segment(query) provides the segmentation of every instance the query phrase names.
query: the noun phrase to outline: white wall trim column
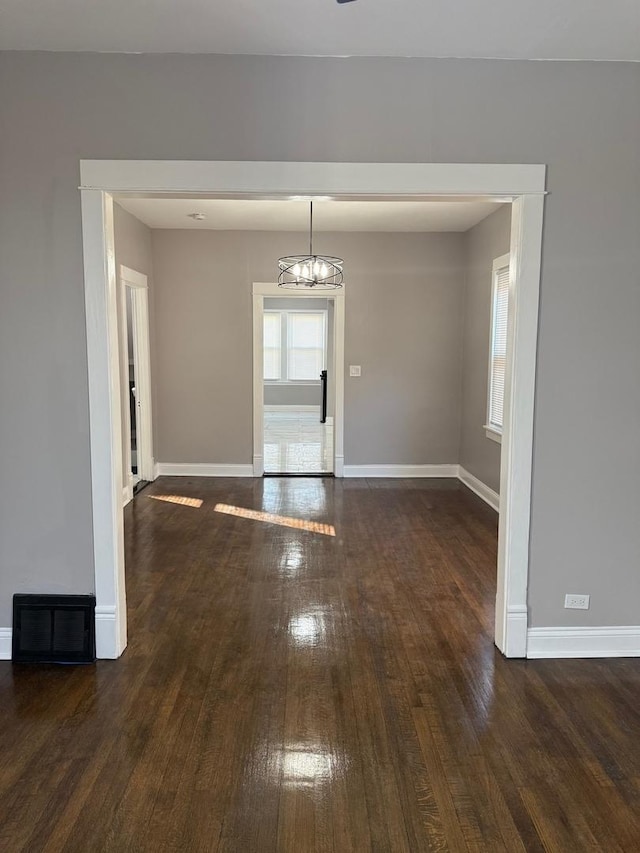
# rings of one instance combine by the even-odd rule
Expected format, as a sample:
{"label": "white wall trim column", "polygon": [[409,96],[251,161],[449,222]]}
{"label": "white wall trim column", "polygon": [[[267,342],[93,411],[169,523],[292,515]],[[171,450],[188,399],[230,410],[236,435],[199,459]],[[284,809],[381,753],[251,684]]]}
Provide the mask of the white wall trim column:
{"label": "white wall trim column", "polygon": [[88,365],[94,562],[96,603],[96,650],[98,658],[118,658],[126,646],[126,609],[124,567],[124,547],[120,372],[120,362],[117,319],[117,288],[114,245],[113,202],[111,195],[95,190],[82,190],[82,216]]}
{"label": "white wall trim column", "polygon": [[498,648],[508,657],[527,657],[527,592],[528,586],[534,408],[537,344],[539,295],[544,195],[535,196],[523,196],[513,200],[512,211],[509,300],[503,431],[501,453],[500,509],[495,637]]}

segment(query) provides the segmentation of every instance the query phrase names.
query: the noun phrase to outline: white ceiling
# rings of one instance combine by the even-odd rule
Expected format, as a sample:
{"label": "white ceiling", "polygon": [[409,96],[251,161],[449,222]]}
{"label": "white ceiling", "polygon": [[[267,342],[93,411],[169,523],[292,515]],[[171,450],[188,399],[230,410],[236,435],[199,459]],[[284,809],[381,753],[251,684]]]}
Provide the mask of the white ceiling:
{"label": "white ceiling", "polygon": [[[250,200],[162,198],[128,198],[117,198],[118,203],[151,228],[212,230],[307,231],[309,226],[309,203],[305,201],[275,200]],[[423,201],[333,201],[314,201],[314,231],[405,232],[466,231],[499,207],[499,203],[478,201],[427,202]],[[207,219],[199,222],[189,217],[190,213],[204,213]]]}
{"label": "white ceiling", "polygon": [[55,0],[0,0],[0,49],[129,52],[163,52],[286,55],[457,57],[490,57],[534,59],[640,60],[640,2],[636,0],[495,0],[483,3],[473,0],[359,0],[339,6],[335,0]]}

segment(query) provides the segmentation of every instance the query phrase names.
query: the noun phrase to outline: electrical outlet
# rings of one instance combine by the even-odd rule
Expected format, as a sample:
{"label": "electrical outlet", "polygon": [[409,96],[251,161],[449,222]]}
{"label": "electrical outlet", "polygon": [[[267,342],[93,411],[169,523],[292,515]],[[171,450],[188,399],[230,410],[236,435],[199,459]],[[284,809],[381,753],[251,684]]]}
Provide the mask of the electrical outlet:
{"label": "electrical outlet", "polygon": [[361,366],[359,365],[350,365],[349,368],[349,373],[350,377],[360,377],[361,375]]}
{"label": "electrical outlet", "polygon": [[565,602],[564,607],[568,609],[589,609],[590,601],[590,595],[578,594],[567,594],[565,597]]}

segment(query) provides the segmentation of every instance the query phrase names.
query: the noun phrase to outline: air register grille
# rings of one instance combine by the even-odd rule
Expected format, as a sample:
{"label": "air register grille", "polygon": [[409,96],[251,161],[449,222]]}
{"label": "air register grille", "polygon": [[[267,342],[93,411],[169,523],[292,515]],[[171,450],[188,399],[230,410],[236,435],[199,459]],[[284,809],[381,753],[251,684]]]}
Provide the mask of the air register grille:
{"label": "air register grille", "polygon": [[15,594],[13,601],[13,626],[12,659],[17,662],[89,663],[95,661],[95,595],[47,595]]}

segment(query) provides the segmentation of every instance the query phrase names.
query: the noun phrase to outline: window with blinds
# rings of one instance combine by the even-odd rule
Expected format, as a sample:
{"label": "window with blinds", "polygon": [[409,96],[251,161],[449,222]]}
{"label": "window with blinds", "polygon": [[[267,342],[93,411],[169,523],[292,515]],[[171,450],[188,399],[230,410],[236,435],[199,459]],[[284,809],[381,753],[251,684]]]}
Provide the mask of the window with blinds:
{"label": "window with blinds", "polygon": [[325,312],[287,312],[287,372],[289,381],[301,381],[318,380],[324,365],[325,325]]}
{"label": "window with blinds", "polygon": [[505,377],[506,365],[509,285],[509,265],[507,257],[494,262],[493,277],[491,334],[487,427],[501,434],[503,426]]}
{"label": "window with blinds", "polygon": [[326,311],[265,311],[263,344],[264,348],[264,381],[297,382],[319,381],[321,372],[325,366],[326,324]]}
{"label": "window with blinds", "polygon": [[264,380],[275,381],[282,379],[282,324],[280,312],[264,312],[264,330],[263,334],[264,358],[263,360]]}

